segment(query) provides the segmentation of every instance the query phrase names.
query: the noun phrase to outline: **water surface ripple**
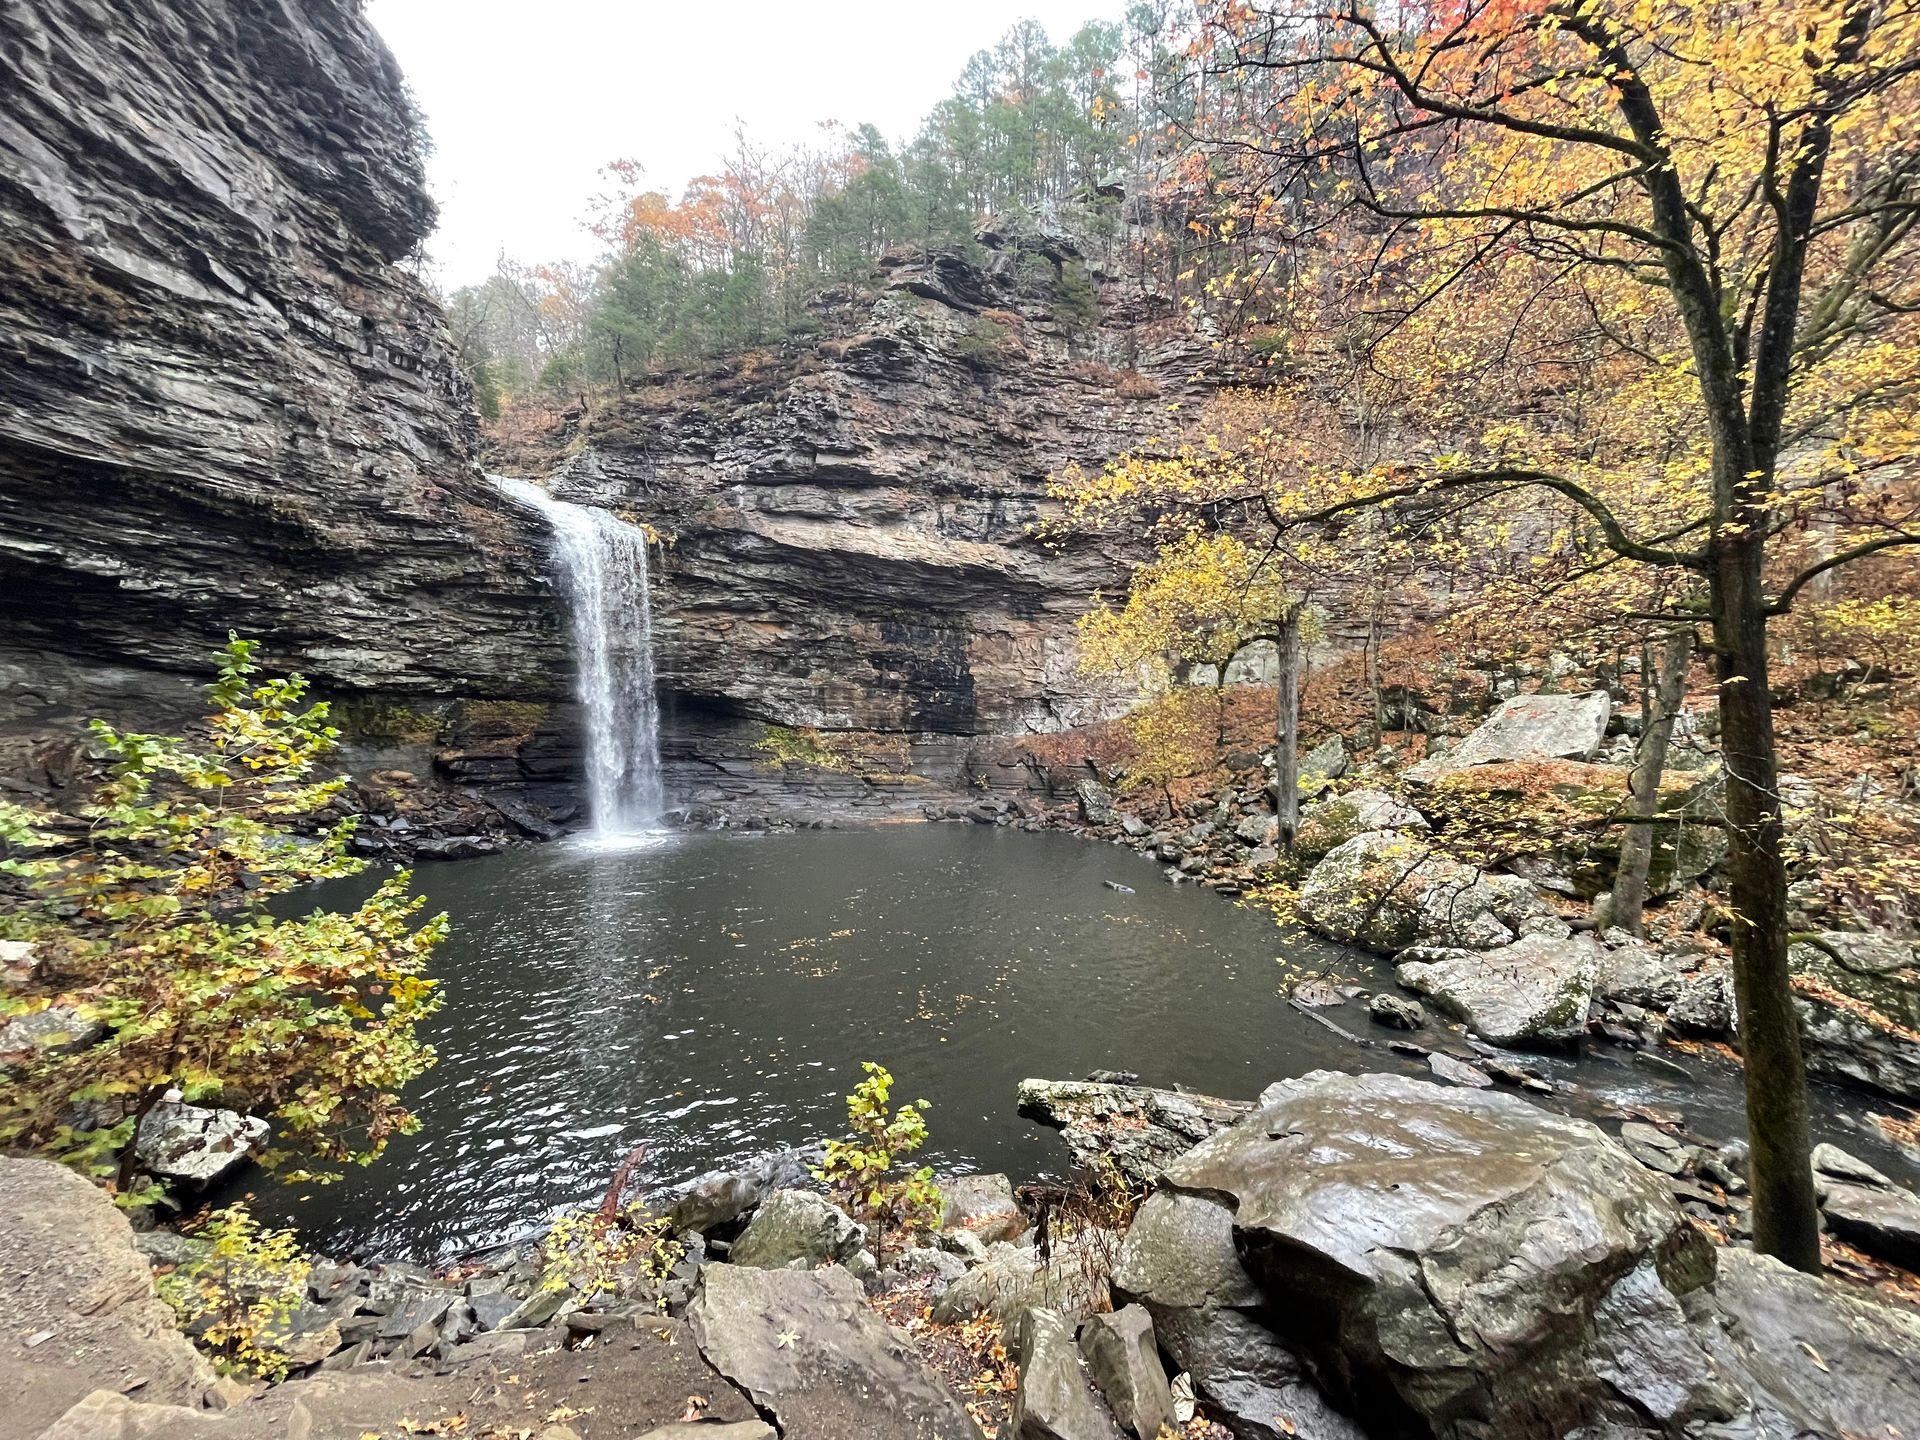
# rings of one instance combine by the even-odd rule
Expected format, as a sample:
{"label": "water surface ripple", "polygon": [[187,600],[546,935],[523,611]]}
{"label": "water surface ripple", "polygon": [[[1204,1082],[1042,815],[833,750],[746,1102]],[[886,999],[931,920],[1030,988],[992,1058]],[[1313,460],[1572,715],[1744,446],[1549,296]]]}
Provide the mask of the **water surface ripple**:
{"label": "water surface ripple", "polygon": [[[1134,1069],[1150,1082],[1248,1098],[1275,1079],[1320,1067],[1425,1069],[1378,1046],[1363,1051],[1286,1004],[1280,958],[1383,984],[1376,963],[1336,947],[1288,940],[1263,916],[1161,878],[1159,867],[1118,848],[976,826],[916,826],[781,835],[675,834],[611,844],[577,841],[419,870],[418,888],[453,917],[453,932],[433,962],[447,1001],[428,1028],[441,1062],[408,1092],[422,1130],[330,1187],[259,1187],[258,1208],[330,1253],[443,1258],[527,1235],[558,1209],[595,1200],[617,1162],[644,1141],[650,1182],[666,1184],[755,1152],[837,1133],[861,1059],[880,1059],[898,1076],[900,1098],[930,1099],[931,1158],[941,1167],[1006,1170],[1023,1180],[1063,1168],[1058,1139],[1014,1114],[1016,1083],[1025,1076],[1078,1077],[1095,1068]],[[1730,1084],[1703,1091],[1649,1077],[1617,1057],[1546,1063],[1607,1097],[1682,1106],[1701,1128],[1731,1133],[1738,1123]],[[376,876],[301,893],[298,906],[345,903]],[[1368,1022],[1349,1008],[1339,1021],[1362,1034]]]}

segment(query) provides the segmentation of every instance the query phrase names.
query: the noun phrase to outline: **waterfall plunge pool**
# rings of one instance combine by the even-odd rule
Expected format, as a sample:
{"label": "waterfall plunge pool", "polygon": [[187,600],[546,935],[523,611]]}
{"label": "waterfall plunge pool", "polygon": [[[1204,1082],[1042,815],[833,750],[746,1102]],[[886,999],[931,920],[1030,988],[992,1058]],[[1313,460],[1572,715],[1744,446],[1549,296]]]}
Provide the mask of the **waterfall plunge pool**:
{"label": "waterfall plunge pool", "polygon": [[[1138,1071],[1145,1082],[1249,1099],[1274,1080],[1320,1068],[1428,1073],[1422,1062],[1344,1039],[1286,1003],[1290,979],[1320,966],[1374,988],[1392,983],[1384,963],[1339,947],[1288,938],[1261,914],[1161,879],[1160,867],[1130,852],[1062,836],[967,825],[902,825],[873,830],[748,836],[699,832],[569,842],[417,870],[416,886],[454,925],[432,963],[446,1002],[426,1028],[440,1063],[407,1092],[422,1129],[330,1186],[283,1186],[251,1176],[259,1217],[298,1228],[309,1246],[336,1255],[443,1260],[535,1234],[560,1210],[596,1201],[618,1161],[644,1142],[646,1185],[667,1185],[764,1151],[839,1134],[861,1060],[879,1060],[896,1074],[896,1097],[930,1100],[928,1160],[941,1170],[1005,1170],[1019,1182],[1066,1170],[1059,1138],[1014,1113],[1022,1077],[1077,1078],[1097,1068]],[[1737,1079],[1723,1062],[1680,1058],[1699,1078],[1655,1074],[1607,1046],[1578,1057],[1529,1057],[1529,1062],[1577,1088],[1561,1104],[1597,1116],[1638,1104],[1680,1110],[1694,1129],[1717,1138],[1740,1133]],[[1894,1174],[1913,1170],[1859,1127],[1873,1101],[1823,1089],[1815,1101],[1822,1133]],[[293,909],[354,902],[379,877],[369,874],[288,896]],[[1353,1006],[1324,1013],[1379,1043],[1388,1037]]]}

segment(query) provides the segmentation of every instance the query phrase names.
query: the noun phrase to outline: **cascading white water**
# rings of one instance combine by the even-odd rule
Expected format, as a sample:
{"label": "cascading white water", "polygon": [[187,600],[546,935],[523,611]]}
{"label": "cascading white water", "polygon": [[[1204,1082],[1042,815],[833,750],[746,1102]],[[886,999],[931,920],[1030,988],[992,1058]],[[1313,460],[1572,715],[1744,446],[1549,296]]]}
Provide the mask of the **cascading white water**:
{"label": "cascading white water", "polygon": [[601,508],[560,501],[529,481],[493,475],[492,481],[507,495],[540,513],[551,529],[561,582],[568,599],[577,671],[577,695],[583,715],[589,809],[594,832],[603,836],[633,835],[657,824],[663,808],[646,532]]}

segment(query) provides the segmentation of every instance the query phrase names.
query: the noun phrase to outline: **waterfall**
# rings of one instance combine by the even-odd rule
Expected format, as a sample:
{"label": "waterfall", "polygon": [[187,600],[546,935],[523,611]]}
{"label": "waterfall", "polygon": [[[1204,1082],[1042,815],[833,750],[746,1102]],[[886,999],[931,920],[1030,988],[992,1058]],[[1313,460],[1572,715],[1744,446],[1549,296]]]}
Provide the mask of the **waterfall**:
{"label": "waterfall", "polygon": [[604,836],[635,834],[657,823],[663,808],[646,532],[603,509],[559,501],[531,481],[490,476],[506,495],[539,512],[551,529],[561,584],[567,598],[577,671],[577,696],[583,716],[589,810],[594,833]]}

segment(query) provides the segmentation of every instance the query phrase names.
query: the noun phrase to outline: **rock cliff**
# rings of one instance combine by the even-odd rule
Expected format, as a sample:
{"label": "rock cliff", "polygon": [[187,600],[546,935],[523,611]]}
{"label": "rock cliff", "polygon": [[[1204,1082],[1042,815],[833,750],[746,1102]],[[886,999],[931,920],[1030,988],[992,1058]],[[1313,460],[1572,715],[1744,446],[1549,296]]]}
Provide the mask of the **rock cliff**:
{"label": "rock cliff", "polygon": [[822,295],[809,318],[821,338],[743,360],[712,376],[671,378],[641,388],[575,437],[576,452],[552,477],[556,495],[609,506],[655,525],[665,540],[658,595],[662,683],[685,704],[795,725],[965,735],[1050,730],[1111,714],[1114,696],[1076,672],[1073,624],[1097,589],[1114,589],[1124,557],[1084,537],[1059,547],[1032,532],[1053,512],[1046,478],[1071,462],[1094,467],[1145,438],[1205,387],[1211,348],[1189,324],[1107,283],[1103,313],[1069,319],[1057,293],[1059,265],[1076,263],[1057,242],[988,234],[979,255],[944,252],[889,256],[873,284]]}
{"label": "rock cliff", "polygon": [[565,662],[552,629],[527,623],[552,603],[535,578],[540,567],[473,463],[473,411],[434,302],[400,262],[432,227],[416,122],[395,64],[351,0],[279,0],[255,6],[204,0],[9,0],[0,6],[0,50],[8,77],[0,121],[0,592],[6,595],[0,663],[0,720],[49,719],[74,707],[169,694],[168,673],[197,675],[229,627],[264,637],[276,661],[298,664],[332,689],[493,694],[552,691]]}
{"label": "rock cliff", "polygon": [[[457,781],[563,783],[577,767],[566,633],[538,526],[481,475],[472,405],[432,298],[404,264],[431,228],[418,125],[394,63],[351,0],[284,0],[244,7],[199,0],[0,0],[0,47],[10,79],[0,124],[0,597],[0,770],[22,772],[20,737],[93,713],[170,726],[192,708],[208,655],[230,629],[261,638],[269,664],[301,668],[389,747],[361,762],[421,770],[431,748]],[[910,748],[903,769],[953,778],[975,738],[1051,730],[1111,713],[1118,699],[1076,672],[1073,622],[1096,590],[1115,586],[1125,558],[1086,538],[1057,547],[1036,535],[1049,474],[1072,462],[1093,466],[1146,437],[1205,389],[1212,348],[1184,319],[1098,274],[1097,313],[1063,240],[993,233],[968,250],[894,255],[874,275],[818,298],[794,340],[701,373],[649,379],[556,438],[553,490],[652,523],[664,540],[655,593],[669,749],[683,796],[765,779],[759,722],[891,735]]]}

